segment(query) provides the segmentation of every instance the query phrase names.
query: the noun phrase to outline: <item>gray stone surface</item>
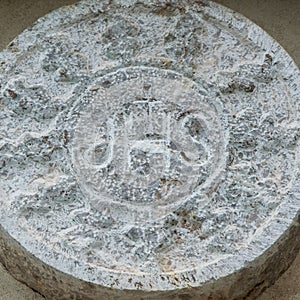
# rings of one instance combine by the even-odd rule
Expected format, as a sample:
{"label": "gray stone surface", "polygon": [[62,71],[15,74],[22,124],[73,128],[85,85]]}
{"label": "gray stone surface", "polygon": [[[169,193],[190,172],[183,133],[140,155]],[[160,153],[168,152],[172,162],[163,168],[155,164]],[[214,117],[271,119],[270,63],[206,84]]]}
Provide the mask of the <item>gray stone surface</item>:
{"label": "gray stone surface", "polygon": [[[9,269],[16,273],[15,262],[20,255],[27,257],[29,251],[34,255],[28,259],[34,274],[42,274],[40,283],[30,279],[30,274],[21,278],[49,294],[63,288],[84,297],[92,297],[84,282],[76,282],[76,278],[96,284],[98,293],[124,298],[126,289],[129,298],[146,296],[157,298],[156,290],[163,292],[160,297],[173,297],[173,293],[193,296],[238,298],[252,290],[257,283],[259,289],[271,282],[288,264],[297,245],[297,228],[292,225],[299,207],[298,150],[299,120],[299,74],[293,63],[279,45],[253,24],[241,17],[211,3],[160,5],[154,6],[140,5],[123,7],[113,4],[96,9],[90,1],[76,7],[63,9],[44,18],[32,30],[24,33],[2,54],[1,93],[1,113],[6,122],[2,124],[1,154],[3,158],[1,173],[2,198],[1,221],[4,236],[1,247],[16,249],[16,256],[2,258]],[[52,272],[55,279],[65,276],[36,262],[34,257],[74,277],[65,277],[59,285],[51,281]],[[274,264],[284,247],[287,254],[274,271]],[[5,235],[5,230],[28,251],[24,252]],[[233,290],[238,283],[240,291]]]}

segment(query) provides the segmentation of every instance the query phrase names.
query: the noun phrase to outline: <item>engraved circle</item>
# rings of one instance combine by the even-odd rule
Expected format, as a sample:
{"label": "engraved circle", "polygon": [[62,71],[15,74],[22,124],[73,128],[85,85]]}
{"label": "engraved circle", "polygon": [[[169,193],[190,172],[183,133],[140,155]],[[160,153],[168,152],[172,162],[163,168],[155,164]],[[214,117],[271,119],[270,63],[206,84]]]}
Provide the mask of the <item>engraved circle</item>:
{"label": "engraved circle", "polygon": [[76,125],[73,143],[73,160],[79,181],[93,204],[98,207],[107,202],[117,204],[134,206],[139,211],[150,204],[154,207],[173,206],[196,195],[200,195],[216,184],[225,162],[223,155],[225,147],[224,135],[221,121],[218,116],[217,105],[217,100],[206,98],[203,86],[200,95],[199,88],[195,83],[174,72],[161,70],[154,68],[137,67],[124,69],[108,75],[94,83],[87,93],[83,97],[89,100],[82,110],[80,118]]}

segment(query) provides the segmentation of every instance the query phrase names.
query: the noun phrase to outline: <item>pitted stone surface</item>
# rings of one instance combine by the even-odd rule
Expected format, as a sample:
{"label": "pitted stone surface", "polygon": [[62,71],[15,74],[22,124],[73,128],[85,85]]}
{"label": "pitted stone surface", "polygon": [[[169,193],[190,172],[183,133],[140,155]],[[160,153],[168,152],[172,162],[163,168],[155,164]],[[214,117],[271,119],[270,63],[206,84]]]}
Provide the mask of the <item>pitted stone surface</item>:
{"label": "pitted stone surface", "polygon": [[[77,5],[56,11],[38,21],[33,28],[22,33],[0,56],[0,203],[1,229],[18,242],[29,253],[49,266],[78,279],[103,287],[123,291],[171,292],[186,288],[204,288],[198,293],[216,297],[213,290],[205,289],[208,282],[220,282],[224,277],[239,273],[249,264],[256,279],[246,284],[236,295],[245,295],[266,276],[257,271],[264,260],[267,269],[276,258],[279,239],[288,236],[287,253],[297,246],[297,239],[290,236],[300,204],[299,157],[300,124],[299,120],[300,90],[299,72],[290,58],[280,46],[259,28],[244,18],[212,2],[198,1],[84,1]],[[2,261],[14,272],[10,259],[0,255]],[[234,289],[235,280],[229,283],[224,280],[229,290]],[[77,294],[88,299],[78,284]],[[284,269],[283,263],[274,274]],[[53,291],[60,286],[53,283]],[[38,289],[43,293],[43,284]]]}
{"label": "pitted stone surface", "polygon": [[209,91],[199,88],[191,81],[172,71],[165,71],[155,68],[135,67],[123,69],[103,77],[91,86],[75,109],[81,112],[75,128],[72,144],[73,154],[72,160],[79,184],[93,206],[100,211],[110,211],[111,216],[133,224],[162,219],[189,200],[198,198],[196,206],[200,209],[209,199],[203,195],[217,185],[219,176],[226,164],[224,129],[227,123],[221,124],[216,107],[222,107],[217,98],[209,99]]}

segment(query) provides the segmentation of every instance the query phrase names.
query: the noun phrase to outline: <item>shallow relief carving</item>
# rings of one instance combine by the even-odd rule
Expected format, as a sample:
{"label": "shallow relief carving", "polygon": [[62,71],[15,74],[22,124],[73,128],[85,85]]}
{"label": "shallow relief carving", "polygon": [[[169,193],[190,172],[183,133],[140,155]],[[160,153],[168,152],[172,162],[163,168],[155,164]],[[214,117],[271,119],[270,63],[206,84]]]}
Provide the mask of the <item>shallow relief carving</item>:
{"label": "shallow relief carving", "polygon": [[[86,1],[70,12],[62,11],[37,24],[32,33],[25,32],[15,44],[22,49],[11,56],[1,55],[0,93],[1,132],[0,136],[1,223],[7,232],[38,258],[61,271],[101,286],[134,290],[171,290],[201,286],[203,282],[232,274],[270,248],[294,219],[291,207],[296,207],[299,177],[299,88],[296,68],[280,47],[267,36],[263,46],[259,37],[264,35],[255,26],[212,3],[177,2],[170,6],[159,3],[155,5],[112,2],[109,6]],[[35,43],[23,45],[27,37],[33,35]],[[66,24],[65,12],[71,20]],[[253,39],[256,29],[260,33]]]}

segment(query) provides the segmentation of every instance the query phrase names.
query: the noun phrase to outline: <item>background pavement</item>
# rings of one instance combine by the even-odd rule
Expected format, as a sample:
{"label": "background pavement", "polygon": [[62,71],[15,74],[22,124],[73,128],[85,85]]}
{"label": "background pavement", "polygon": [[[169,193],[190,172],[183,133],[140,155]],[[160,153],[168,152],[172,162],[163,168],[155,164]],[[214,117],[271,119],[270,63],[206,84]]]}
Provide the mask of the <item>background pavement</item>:
{"label": "background pavement", "polygon": [[[289,53],[300,68],[300,0],[214,0],[241,13],[259,25],[278,41]],[[78,2],[74,0],[0,0],[0,51],[16,36],[40,17],[53,10],[61,6]],[[260,296],[258,300],[300,300],[300,252],[292,265],[278,280],[273,286],[268,289]],[[26,286],[18,282],[11,277],[0,264],[0,300],[38,300],[45,299]]]}

